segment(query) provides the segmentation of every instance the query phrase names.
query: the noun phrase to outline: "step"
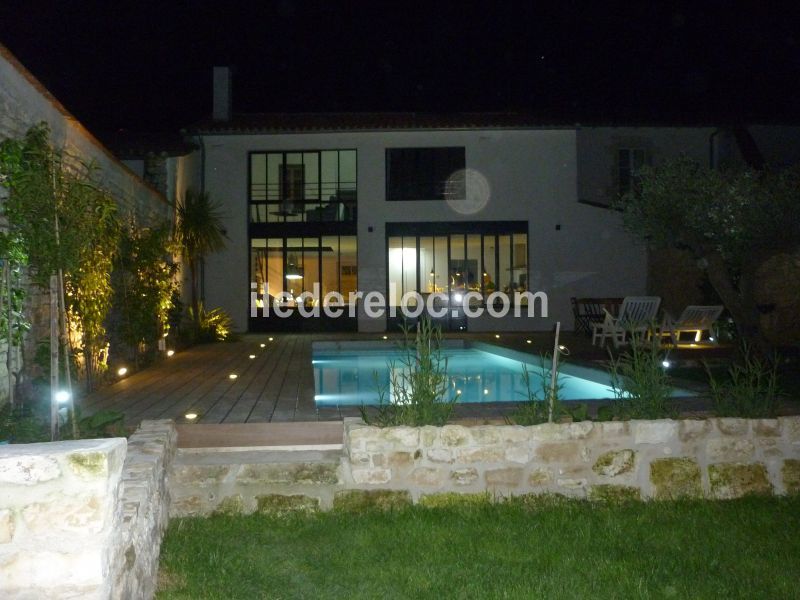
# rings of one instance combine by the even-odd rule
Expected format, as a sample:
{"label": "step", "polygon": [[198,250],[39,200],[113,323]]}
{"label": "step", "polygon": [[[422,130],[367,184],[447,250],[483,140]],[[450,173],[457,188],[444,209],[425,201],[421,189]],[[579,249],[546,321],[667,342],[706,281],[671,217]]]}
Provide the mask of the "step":
{"label": "step", "polygon": [[281,422],[279,423],[210,424],[177,424],[178,438],[178,448],[184,453],[195,451],[205,452],[211,449],[221,452],[257,450],[282,451],[341,450],[343,446],[343,422]]}

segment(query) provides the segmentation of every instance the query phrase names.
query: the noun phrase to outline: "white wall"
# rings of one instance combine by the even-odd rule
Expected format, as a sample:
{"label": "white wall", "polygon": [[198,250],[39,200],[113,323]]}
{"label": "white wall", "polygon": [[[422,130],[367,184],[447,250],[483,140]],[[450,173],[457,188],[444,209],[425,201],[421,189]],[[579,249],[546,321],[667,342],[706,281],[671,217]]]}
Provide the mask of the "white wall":
{"label": "white wall", "polygon": [[[572,327],[570,295],[624,295],[644,292],[646,270],[645,251],[622,232],[619,215],[578,204],[576,190],[576,133],[574,129],[528,130],[476,130],[353,132],[306,134],[205,136],[205,190],[228,207],[224,222],[230,239],[227,250],[209,257],[206,262],[206,304],[210,307],[222,306],[231,313],[238,329],[246,330],[248,308],[247,163],[248,151],[355,148],[358,152],[358,207],[359,289],[384,291],[386,284],[386,222],[433,222],[515,220],[528,220],[530,289],[546,291],[550,297],[550,319],[536,319],[535,329],[549,329],[557,319]],[[465,146],[467,167],[485,175],[492,191],[485,209],[473,215],[461,215],[442,201],[385,202],[385,151],[386,147]],[[385,322],[360,319],[360,330],[384,330]]]}

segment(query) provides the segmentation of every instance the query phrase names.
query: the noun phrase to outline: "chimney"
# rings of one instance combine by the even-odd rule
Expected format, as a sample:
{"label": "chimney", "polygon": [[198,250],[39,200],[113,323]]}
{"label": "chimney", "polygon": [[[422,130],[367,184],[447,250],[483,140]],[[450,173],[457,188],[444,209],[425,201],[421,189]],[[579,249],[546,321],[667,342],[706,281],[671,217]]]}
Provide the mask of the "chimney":
{"label": "chimney", "polygon": [[213,101],[212,116],[214,121],[230,121],[232,114],[232,94],[231,71],[230,67],[219,67],[215,66],[213,69]]}

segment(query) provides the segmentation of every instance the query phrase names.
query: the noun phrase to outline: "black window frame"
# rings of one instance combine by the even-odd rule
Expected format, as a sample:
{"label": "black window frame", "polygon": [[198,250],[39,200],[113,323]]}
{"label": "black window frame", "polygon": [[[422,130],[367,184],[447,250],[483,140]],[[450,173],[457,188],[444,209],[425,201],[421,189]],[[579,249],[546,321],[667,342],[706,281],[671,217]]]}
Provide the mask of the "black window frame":
{"label": "black window frame", "polygon": [[454,180],[452,176],[459,172],[463,175],[466,165],[466,148],[462,146],[437,146],[435,147],[400,147],[386,148],[385,155],[386,181],[386,201],[397,201],[462,200],[466,198],[463,176]]}

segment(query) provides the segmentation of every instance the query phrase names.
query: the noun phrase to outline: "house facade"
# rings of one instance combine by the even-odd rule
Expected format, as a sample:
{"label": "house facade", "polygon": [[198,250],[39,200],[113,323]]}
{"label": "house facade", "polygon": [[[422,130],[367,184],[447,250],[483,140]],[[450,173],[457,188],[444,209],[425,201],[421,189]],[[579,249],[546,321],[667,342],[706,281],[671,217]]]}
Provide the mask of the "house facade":
{"label": "house facade", "polygon": [[[199,149],[199,187],[224,206],[228,248],[205,259],[204,303],[228,310],[238,330],[248,331],[340,329],[377,332],[396,329],[405,308],[413,315],[430,308],[445,328],[475,331],[547,331],[559,320],[567,330],[572,327],[571,296],[620,297],[648,292],[648,252],[640,239],[624,231],[619,213],[607,209],[613,199],[631,188],[637,168],[683,154],[710,165],[743,160],[731,133],[714,127],[593,127],[542,123],[520,114],[232,114],[229,73],[216,70],[214,116],[191,129],[190,136]],[[786,160],[785,145],[800,138],[785,128],[756,127],[754,136]],[[385,299],[381,310],[370,310],[369,294]],[[508,295],[508,303],[501,305],[495,293]],[[327,316],[325,307],[342,316]]]}

